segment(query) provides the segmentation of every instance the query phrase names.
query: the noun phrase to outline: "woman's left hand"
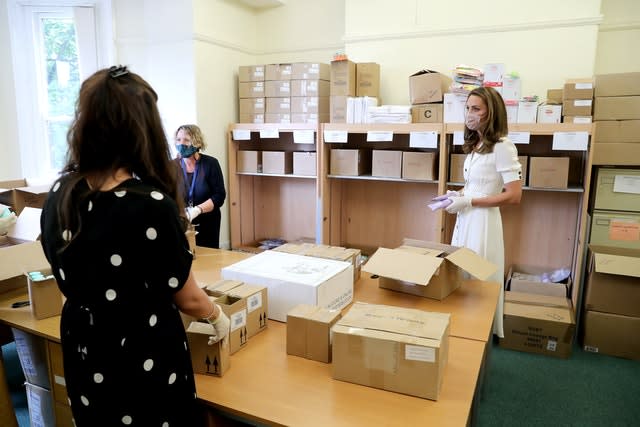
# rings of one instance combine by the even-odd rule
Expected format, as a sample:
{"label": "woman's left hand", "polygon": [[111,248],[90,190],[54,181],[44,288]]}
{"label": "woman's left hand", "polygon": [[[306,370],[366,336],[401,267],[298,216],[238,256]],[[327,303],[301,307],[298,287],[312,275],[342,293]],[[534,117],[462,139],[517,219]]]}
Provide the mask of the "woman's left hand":
{"label": "woman's left hand", "polygon": [[452,196],[448,198],[453,202],[445,208],[446,212],[453,214],[462,211],[471,207],[471,197],[465,196]]}

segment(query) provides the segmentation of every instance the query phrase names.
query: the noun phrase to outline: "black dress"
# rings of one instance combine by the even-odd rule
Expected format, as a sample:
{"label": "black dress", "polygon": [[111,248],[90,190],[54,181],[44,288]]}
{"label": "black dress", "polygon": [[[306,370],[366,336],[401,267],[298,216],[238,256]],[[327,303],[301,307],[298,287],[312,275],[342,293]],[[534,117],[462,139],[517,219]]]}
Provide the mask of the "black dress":
{"label": "black dress", "polygon": [[[200,157],[197,161],[197,174],[194,183],[193,180],[193,174],[186,174],[179,158],[175,161],[181,169],[178,173],[184,178],[181,187],[183,192],[184,202],[187,207],[192,203],[194,207],[210,199],[214,202],[214,207],[213,211],[200,214],[193,222],[197,231],[196,238],[196,244],[200,246],[214,248],[219,248],[219,240],[221,220],[221,213],[220,208],[224,203],[226,196],[223,174],[219,163],[217,159],[211,156],[200,153]],[[190,190],[193,182],[193,191]],[[189,197],[191,191],[191,198]]]}
{"label": "black dress", "polygon": [[[60,188],[70,181],[63,176],[51,189],[41,217],[42,245],[60,288],[66,298],[61,317],[61,337],[66,385],[76,426],[156,426],[160,427],[193,426],[196,407],[195,385],[185,331],[173,295],[183,287],[190,270],[192,259],[175,202],[169,197],[135,179],[127,180],[111,191],[101,192],[83,201],[74,200],[81,210],[82,230],[63,251],[64,241],[72,236],[59,225],[56,209],[60,201]],[[83,180],[77,187],[87,187]]]}

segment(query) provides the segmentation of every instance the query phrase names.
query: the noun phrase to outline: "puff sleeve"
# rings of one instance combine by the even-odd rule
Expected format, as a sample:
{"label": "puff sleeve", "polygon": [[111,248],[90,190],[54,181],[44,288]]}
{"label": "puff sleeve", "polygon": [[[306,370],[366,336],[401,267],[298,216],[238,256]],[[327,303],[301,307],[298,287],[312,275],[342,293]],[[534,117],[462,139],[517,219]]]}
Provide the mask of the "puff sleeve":
{"label": "puff sleeve", "polygon": [[495,144],[494,149],[496,157],[496,169],[502,176],[504,184],[522,179],[522,167],[519,162],[517,149],[513,142],[507,138],[503,138],[499,143]]}

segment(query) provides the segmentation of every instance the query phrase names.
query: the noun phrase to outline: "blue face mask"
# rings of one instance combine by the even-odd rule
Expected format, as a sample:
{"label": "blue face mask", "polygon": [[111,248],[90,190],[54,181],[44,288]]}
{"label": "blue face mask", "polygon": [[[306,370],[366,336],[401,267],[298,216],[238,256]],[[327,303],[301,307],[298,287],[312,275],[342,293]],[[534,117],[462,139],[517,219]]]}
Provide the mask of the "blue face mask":
{"label": "blue face mask", "polygon": [[176,144],[176,148],[178,152],[182,158],[188,158],[194,155],[198,150],[197,148],[191,145]]}

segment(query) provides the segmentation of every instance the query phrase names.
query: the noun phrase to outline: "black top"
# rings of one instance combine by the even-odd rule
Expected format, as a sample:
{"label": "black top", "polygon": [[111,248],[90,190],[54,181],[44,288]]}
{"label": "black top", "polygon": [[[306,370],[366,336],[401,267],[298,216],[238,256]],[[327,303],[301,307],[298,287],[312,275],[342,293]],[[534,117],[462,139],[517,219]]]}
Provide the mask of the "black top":
{"label": "black top", "polygon": [[[195,403],[195,386],[186,336],[178,309],[173,301],[174,294],[183,287],[191,268],[192,258],[175,202],[168,196],[135,179],[127,180],[112,190],[94,194],[86,200],[74,200],[81,210],[82,230],[63,251],[64,244],[69,235],[58,222],[57,207],[60,202],[60,189],[69,183],[65,176],[54,184],[44,205],[41,221],[43,248],[59,286],[66,298],[61,317],[61,336],[66,384],[76,426],[161,425],[175,426],[186,425]],[[87,188],[86,182],[82,180],[78,187]]]}

